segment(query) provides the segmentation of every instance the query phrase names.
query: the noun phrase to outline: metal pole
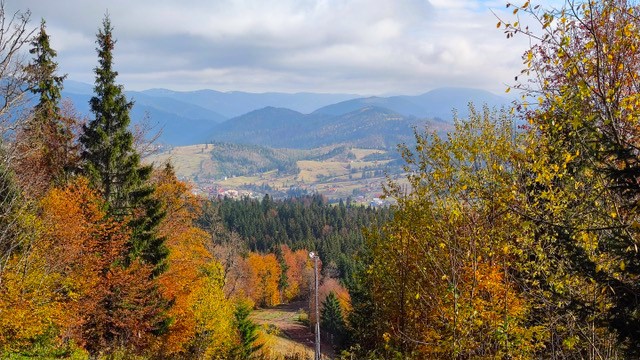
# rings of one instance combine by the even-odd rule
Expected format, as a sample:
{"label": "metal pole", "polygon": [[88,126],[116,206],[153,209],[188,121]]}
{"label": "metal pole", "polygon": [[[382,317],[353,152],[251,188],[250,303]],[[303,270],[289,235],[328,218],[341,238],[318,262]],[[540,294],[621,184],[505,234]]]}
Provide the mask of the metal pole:
{"label": "metal pole", "polygon": [[320,335],[320,319],[319,310],[318,277],[318,272],[317,265],[318,257],[317,253],[310,252],[309,256],[314,260],[314,271],[315,293],[315,321],[316,319],[315,328],[315,347],[314,360],[321,360]]}
{"label": "metal pole", "polygon": [[319,305],[318,282],[318,275],[317,262],[318,258],[316,254],[314,261],[315,283],[315,301],[316,323],[315,331],[316,339],[316,350],[315,352],[316,360],[321,360],[320,337],[320,322]]}

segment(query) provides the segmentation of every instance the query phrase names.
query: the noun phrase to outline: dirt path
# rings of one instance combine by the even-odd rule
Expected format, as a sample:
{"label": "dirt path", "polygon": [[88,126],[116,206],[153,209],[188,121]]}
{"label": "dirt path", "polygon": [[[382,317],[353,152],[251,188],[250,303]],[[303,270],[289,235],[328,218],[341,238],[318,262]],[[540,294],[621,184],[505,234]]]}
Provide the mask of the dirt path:
{"label": "dirt path", "polygon": [[[299,314],[306,310],[308,303],[301,301],[288,304],[284,304],[268,309],[260,309],[253,312],[252,319],[257,323],[263,325],[271,325],[277,327],[281,335],[280,336],[304,347],[305,353],[313,355],[314,345],[314,333],[306,326],[299,322]],[[323,342],[321,344],[321,351],[324,358],[332,359],[335,355],[330,344]],[[287,350],[284,351],[286,355]]]}

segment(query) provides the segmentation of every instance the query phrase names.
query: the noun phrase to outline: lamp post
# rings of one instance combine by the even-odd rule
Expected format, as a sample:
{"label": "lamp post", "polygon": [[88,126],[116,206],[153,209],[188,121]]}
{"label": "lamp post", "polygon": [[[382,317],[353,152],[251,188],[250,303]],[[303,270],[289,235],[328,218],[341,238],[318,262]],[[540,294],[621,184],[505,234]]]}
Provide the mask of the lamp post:
{"label": "lamp post", "polygon": [[314,286],[315,292],[315,317],[316,321],[315,326],[315,351],[314,360],[321,360],[320,343],[320,324],[319,307],[318,300],[319,302],[318,289],[318,272],[317,268],[318,260],[318,254],[314,252],[310,252],[309,257],[314,260],[314,274],[315,288]]}

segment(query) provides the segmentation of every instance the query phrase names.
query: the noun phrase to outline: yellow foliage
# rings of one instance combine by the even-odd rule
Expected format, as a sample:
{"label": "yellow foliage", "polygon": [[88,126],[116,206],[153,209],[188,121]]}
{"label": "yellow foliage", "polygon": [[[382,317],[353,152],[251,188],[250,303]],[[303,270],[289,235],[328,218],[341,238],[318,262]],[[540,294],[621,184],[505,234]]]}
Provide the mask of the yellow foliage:
{"label": "yellow foliage", "polygon": [[195,316],[195,330],[198,335],[194,340],[193,345],[197,347],[205,347],[203,353],[204,358],[216,358],[215,355],[220,355],[229,350],[235,340],[235,333],[233,324],[234,314],[234,307],[232,303],[226,299],[223,289],[223,279],[222,269],[217,262],[210,262],[202,272],[207,275],[202,279],[189,299],[193,313]]}
{"label": "yellow foliage", "polygon": [[404,156],[410,168],[421,176],[409,177],[411,190],[408,194],[403,188],[390,186],[390,195],[399,201],[393,220],[384,227],[385,238],[374,241],[374,264],[371,273],[375,303],[381,310],[385,346],[408,346],[417,353],[419,358],[502,358],[525,359],[533,353],[532,331],[524,325],[528,309],[524,296],[504,272],[516,265],[519,244],[514,242],[523,236],[518,217],[508,211],[518,193],[514,187],[513,160],[517,155],[512,123],[507,113],[491,113],[487,108],[480,112],[470,106],[470,120],[456,120],[455,129],[445,140],[434,134],[423,136],[417,135],[417,143],[424,144],[410,156]]}
{"label": "yellow foliage", "polygon": [[36,337],[44,334],[52,327],[62,325],[64,318],[64,309],[55,294],[54,276],[47,273],[46,264],[43,258],[37,256],[29,255],[23,258],[15,256],[10,260],[0,275],[0,353],[4,351],[15,351],[30,344]]}
{"label": "yellow foliage", "polygon": [[247,263],[249,268],[249,279],[247,291],[247,295],[260,306],[273,306],[280,303],[280,296],[278,286],[282,270],[275,255],[271,254],[262,255],[255,253],[250,253],[247,259]]}

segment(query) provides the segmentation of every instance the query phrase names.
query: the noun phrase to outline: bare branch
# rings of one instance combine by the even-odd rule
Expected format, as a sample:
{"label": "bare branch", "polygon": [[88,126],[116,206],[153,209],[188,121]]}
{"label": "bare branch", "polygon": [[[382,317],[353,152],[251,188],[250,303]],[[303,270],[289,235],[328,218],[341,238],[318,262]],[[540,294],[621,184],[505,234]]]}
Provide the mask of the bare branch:
{"label": "bare branch", "polygon": [[139,123],[135,124],[133,129],[134,143],[134,148],[140,156],[142,158],[152,155],[158,152],[160,148],[157,143],[157,141],[163,133],[163,129],[161,128],[156,131],[156,126],[151,123],[150,113],[146,112],[143,118]]}
{"label": "bare branch", "polygon": [[7,15],[4,1],[0,1],[0,135],[4,136],[7,131],[15,128],[15,124],[24,118],[27,102],[27,85],[29,78],[29,74],[26,70],[27,58],[24,49],[30,42],[36,28],[30,28],[29,23],[31,14],[28,10],[23,12],[19,11]]}

